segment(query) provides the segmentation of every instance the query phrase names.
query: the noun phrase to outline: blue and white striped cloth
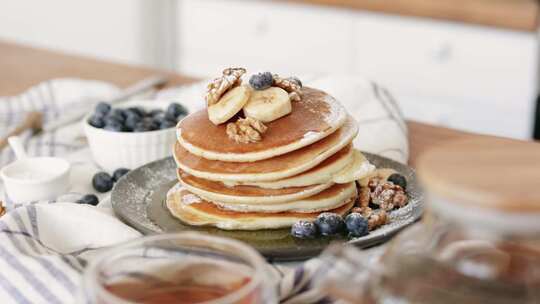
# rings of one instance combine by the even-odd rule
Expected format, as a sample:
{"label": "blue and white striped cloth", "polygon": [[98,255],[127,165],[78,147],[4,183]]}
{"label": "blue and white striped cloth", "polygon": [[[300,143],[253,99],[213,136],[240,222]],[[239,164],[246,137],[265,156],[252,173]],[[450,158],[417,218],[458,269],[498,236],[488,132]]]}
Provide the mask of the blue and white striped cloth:
{"label": "blue and white striped cloth", "polygon": [[[12,201],[4,195],[2,200],[8,211],[0,220],[0,303],[74,303],[79,293],[81,274],[89,260],[103,249],[134,238],[140,237],[140,233],[118,220],[108,206],[108,197],[101,195],[101,204],[97,207],[73,204],[82,194],[93,192],[90,182],[92,176],[98,169],[92,161],[79,125],[75,124],[50,133],[35,137],[25,136],[25,145],[30,155],[53,155],[65,157],[73,164],[70,192],[52,201],[22,203]],[[364,150],[385,155],[405,163],[408,156],[406,129],[398,108],[385,90],[363,79],[345,76],[334,76],[321,78],[312,78],[305,82],[313,86],[323,88],[338,98],[360,122],[361,136],[355,144]],[[79,106],[89,97],[107,98],[119,90],[111,85],[103,82],[71,79],[57,79],[42,83],[18,96],[10,97],[0,97],[0,136],[7,133],[31,111],[40,111],[44,113],[45,122],[50,121]],[[280,287],[280,297],[285,304],[308,303],[331,303],[327,297],[310,287],[311,278],[318,265],[318,260],[314,259],[294,268],[289,265],[274,265],[283,276]],[[205,84],[198,84],[189,87],[169,90],[159,94],[162,98],[173,97],[180,100],[198,100]],[[0,167],[14,160],[10,149],[4,149],[0,154]],[[198,106],[187,104],[192,109]]]}

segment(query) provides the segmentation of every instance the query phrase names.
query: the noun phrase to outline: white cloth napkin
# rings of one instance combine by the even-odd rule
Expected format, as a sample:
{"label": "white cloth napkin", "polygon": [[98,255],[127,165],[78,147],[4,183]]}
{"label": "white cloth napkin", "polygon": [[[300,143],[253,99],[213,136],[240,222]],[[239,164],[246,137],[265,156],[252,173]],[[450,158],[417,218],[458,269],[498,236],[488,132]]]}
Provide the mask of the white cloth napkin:
{"label": "white cloth napkin", "polygon": [[[79,123],[52,133],[26,139],[26,147],[31,155],[50,155],[63,156],[73,164],[70,192],[52,201],[28,202],[14,202],[4,195],[3,200],[9,211],[0,219],[0,303],[72,303],[79,291],[81,273],[89,260],[104,248],[141,236],[139,233],[116,218],[109,206],[107,195],[100,195],[101,202],[98,207],[73,204],[83,194],[92,193],[91,178],[99,169],[92,161],[84,140],[80,138]],[[305,85],[321,88],[339,99],[360,124],[360,133],[354,145],[362,150],[383,155],[405,163],[408,157],[407,130],[398,106],[385,89],[362,78],[345,75],[334,75],[325,77],[303,77]],[[46,122],[56,118],[77,106],[84,97],[91,96],[108,97],[116,92],[118,88],[102,82],[71,79],[56,79],[37,85],[19,96],[11,97],[0,97],[0,135],[4,134],[30,111],[44,111]],[[280,288],[282,303],[313,303],[324,300],[325,296],[309,288],[310,279],[318,260],[313,260],[292,271],[287,271],[282,267],[277,267],[284,276]],[[202,96],[206,83],[192,85],[159,92],[157,98],[178,100],[186,105],[190,111],[203,107]],[[13,159],[10,149],[6,149],[0,153],[0,165],[4,165]]]}

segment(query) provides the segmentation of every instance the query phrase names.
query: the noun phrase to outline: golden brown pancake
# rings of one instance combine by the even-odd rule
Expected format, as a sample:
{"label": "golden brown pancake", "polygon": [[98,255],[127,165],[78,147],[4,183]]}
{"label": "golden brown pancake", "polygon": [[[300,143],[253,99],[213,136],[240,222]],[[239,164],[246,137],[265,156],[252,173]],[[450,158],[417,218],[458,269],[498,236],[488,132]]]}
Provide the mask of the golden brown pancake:
{"label": "golden brown pancake", "polygon": [[[167,200],[166,204],[172,215],[189,225],[201,226],[205,225],[210,226],[215,226],[221,229],[230,230],[248,230],[269,229],[289,227],[298,220],[314,220],[321,212],[307,213],[290,212],[268,213],[246,212],[237,212],[224,209],[202,199],[182,188],[173,187],[167,196]],[[352,207],[354,203],[354,199],[349,199],[346,203],[336,208],[329,211],[335,213],[342,215],[346,214]]]}
{"label": "golden brown pancake", "polygon": [[248,162],[261,160],[288,153],[316,142],[327,136],[343,125],[347,118],[346,110],[334,98],[322,91],[304,87],[302,100],[292,103],[292,112],[281,118],[266,124],[268,128],[261,141],[247,144],[239,143],[229,139],[226,133],[226,124],[215,125],[209,120],[207,110],[203,109],[184,118],[177,126],[178,142],[191,153],[209,159],[233,162]]}
{"label": "golden brown pancake", "polygon": [[221,182],[208,180],[196,177],[183,172],[178,168],[178,176],[182,183],[207,191],[232,196],[254,197],[261,196],[277,196],[297,193],[313,189],[316,185],[300,187],[294,187],[278,189],[266,189],[254,186],[247,186],[241,185],[230,187],[226,186]]}
{"label": "golden brown pancake", "polygon": [[354,119],[349,118],[345,124],[338,130],[329,136],[311,145],[289,153],[260,161],[243,163],[227,162],[206,159],[190,153],[179,144],[176,144],[174,150],[174,156],[178,166],[184,171],[192,175],[202,178],[219,181],[266,181],[277,180],[296,175],[306,171],[316,166],[342,149],[342,148],[351,149],[350,143],[356,135],[358,131],[358,127]]}
{"label": "golden brown pancake", "polygon": [[250,186],[226,187],[220,182],[215,182],[199,178],[186,174],[179,174],[179,182],[189,191],[200,196],[209,201],[234,204],[274,204],[287,202],[304,198],[317,194],[332,186],[333,182],[305,187],[299,187],[287,189],[266,189]]}

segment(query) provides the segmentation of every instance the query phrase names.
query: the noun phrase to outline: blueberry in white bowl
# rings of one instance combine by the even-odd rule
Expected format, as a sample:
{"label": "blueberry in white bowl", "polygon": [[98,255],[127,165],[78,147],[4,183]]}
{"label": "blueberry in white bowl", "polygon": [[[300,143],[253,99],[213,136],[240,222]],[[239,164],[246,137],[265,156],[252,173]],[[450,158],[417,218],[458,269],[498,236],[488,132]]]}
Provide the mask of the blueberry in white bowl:
{"label": "blueberry in white bowl", "polygon": [[84,119],[83,126],[95,162],[109,173],[119,168],[133,169],[149,162],[169,156],[171,149],[176,141],[176,124],[188,114],[187,108],[179,103],[168,100],[137,100],[125,102],[119,105],[111,105],[107,103],[99,103]]}

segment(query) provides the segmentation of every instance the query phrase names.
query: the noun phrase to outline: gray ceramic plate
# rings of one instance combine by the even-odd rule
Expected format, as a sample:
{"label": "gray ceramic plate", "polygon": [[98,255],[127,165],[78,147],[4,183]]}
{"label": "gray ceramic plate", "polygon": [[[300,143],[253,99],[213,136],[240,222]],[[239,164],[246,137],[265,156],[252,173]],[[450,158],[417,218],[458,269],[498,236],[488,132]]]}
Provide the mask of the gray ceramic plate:
{"label": "gray ceramic plate", "polygon": [[210,227],[197,227],[186,225],[172,216],[164,205],[166,193],[176,182],[176,166],[172,157],[153,162],[131,171],[115,185],[111,197],[112,205],[117,215],[130,225],[145,234],[151,234],[168,232],[193,231],[204,232],[219,236],[235,238],[243,241],[254,247],[266,257],[275,260],[301,260],[317,255],[331,242],[335,241],[352,243],[360,247],[368,247],[386,241],[397,232],[420,218],[422,211],[422,193],[418,184],[413,170],[404,165],[386,158],[368,153],[364,153],[369,160],[379,168],[393,168],[408,178],[410,202],[406,207],[390,212],[390,223],[373,231],[367,236],[355,239],[339,238],[322,238],[314,240],[298,240],[291,237],[288,229],[249,231],[226,231]]}

